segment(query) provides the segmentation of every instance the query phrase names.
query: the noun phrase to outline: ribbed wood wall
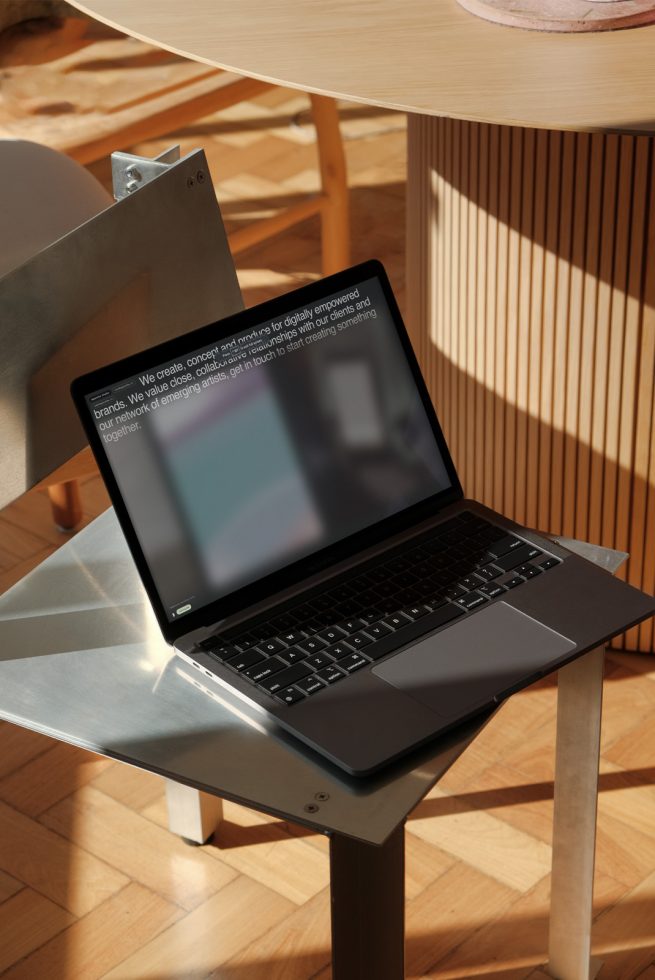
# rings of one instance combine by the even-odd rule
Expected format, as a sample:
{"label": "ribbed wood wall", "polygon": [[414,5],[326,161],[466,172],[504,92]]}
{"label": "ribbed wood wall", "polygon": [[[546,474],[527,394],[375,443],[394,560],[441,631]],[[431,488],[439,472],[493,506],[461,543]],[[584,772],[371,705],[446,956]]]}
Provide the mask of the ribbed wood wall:
{"label": "ribbed wood wall", "polygon": [[[410,330],[467,494],[525,524],[629,551],[628,581],[655,593],[655,166],[652,138],[521,129],[412,115],[409,122],[408,237],[408,301]],[[650,651],[655,648],[652,622],[633,630],[616,645]]]}

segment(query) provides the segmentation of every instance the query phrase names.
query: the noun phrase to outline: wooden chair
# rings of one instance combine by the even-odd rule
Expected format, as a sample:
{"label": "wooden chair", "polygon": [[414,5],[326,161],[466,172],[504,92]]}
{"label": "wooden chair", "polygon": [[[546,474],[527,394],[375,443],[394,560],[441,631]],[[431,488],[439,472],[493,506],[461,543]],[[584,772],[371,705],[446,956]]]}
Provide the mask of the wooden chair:
{"label": "wooden chair", "polygon": [[[3,71],[3,102],[0,108],[0,138],[31,140],[56,150],[82,165],[92,164],[115,151],[176,131],[189,123],[252,98],[274,87],[256,79],[244,78],[180,58],[120,34],[90,20],[77,16],[44,23],[42,31],[18,23],[0,37],[0,67]],[[329,274],[349,265],[349,223],[346,172],[336,101],[323,96],[309,95],[316,135],[321,191],[287,207],[272,216],[251,223],[228,236],[233,256],[315,215],[320,215],[323,274]],[[56,524],[63,529],[73,529],[82,517],[78,482],[67,478],[48,487]],[[45,216],[42,228],[46,237],[51,234],[50,217]]]}

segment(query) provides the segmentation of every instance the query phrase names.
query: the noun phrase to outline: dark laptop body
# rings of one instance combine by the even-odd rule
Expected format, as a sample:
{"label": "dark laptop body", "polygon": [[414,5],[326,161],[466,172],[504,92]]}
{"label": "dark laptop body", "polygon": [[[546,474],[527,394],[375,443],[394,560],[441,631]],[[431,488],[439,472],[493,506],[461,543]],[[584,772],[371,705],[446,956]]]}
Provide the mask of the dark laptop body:
{"label": "dark laptop body", "polygon": [[366,775],[655,613],[655,600],[546,539],[467,499],[464,495],[382,265],[368,262],[88,374],[72,383],[74,400],[162,631],[181,657],[254,714],[262,713],[352,775]]}

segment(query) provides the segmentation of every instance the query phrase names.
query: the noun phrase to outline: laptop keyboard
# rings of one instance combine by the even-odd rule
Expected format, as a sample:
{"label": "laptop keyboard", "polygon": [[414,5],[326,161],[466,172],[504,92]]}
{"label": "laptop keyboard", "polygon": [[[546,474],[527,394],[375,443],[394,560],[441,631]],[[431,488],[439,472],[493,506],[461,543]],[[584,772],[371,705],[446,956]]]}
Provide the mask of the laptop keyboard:
{"label": "laptop keyboard", "polygon": [[429,632],[473,611],[560,563],[557,558],[544,554],[540,549],[467,510],[419,536],[277,608],[267,617],[203,640],[199,646],[266,693],[288,706],[301,702]]}

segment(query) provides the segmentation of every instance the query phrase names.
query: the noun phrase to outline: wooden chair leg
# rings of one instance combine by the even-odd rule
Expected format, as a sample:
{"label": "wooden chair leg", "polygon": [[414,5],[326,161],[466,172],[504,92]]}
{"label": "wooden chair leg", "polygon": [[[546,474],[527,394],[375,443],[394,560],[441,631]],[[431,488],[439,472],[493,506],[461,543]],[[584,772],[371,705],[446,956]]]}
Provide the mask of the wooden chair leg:
{"label": "wooden chair leg", "polygon": [[72,480],[48,486],[48,490],[54,521],[58,528],[66,531],[74,529],[80,522],[82,518],[82,506],[78,480]]}
{"label": "wooden chair leg", "polygon": [[326,199],[321,211],[322,263],[324,276],[346,268],[350,263],[349,199],[345,158],[339,125],[339,117],[335,100],[329,97],[311,94],[312,113],[316,131],[322,189]]}

